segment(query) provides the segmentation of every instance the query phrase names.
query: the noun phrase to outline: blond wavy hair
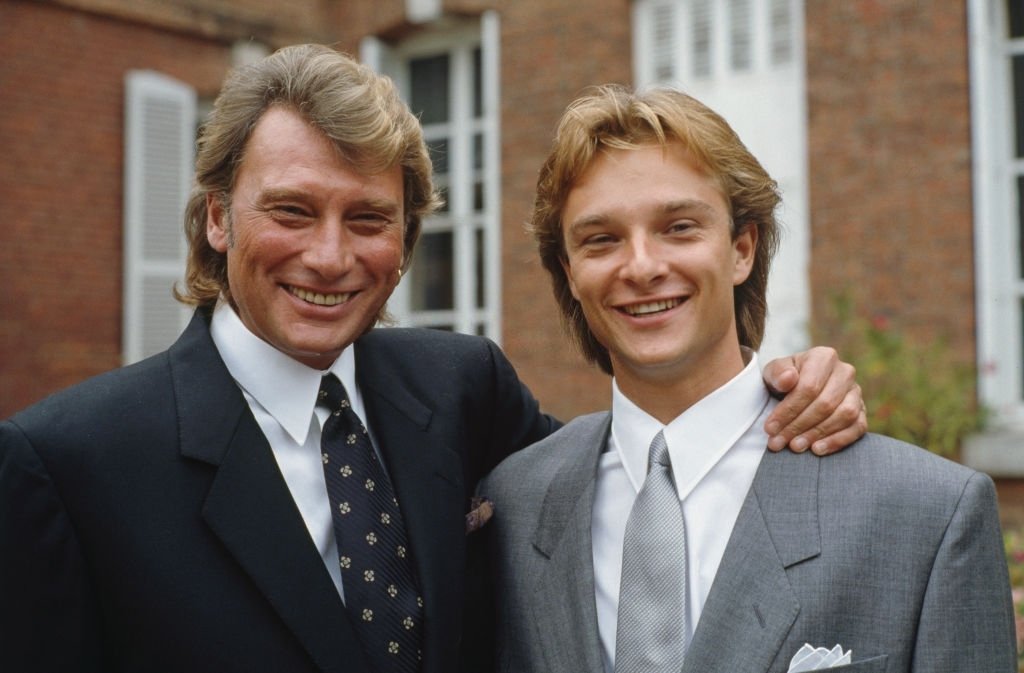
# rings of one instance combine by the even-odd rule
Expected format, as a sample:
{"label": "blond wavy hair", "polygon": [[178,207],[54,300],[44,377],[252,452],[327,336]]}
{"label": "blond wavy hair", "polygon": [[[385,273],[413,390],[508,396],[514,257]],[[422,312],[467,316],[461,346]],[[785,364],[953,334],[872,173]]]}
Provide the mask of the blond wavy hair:
{"label": "blond wavy hair", "polygon": [[198,137],[194,185],[186,208],[184,225],[189,248],[184,289],[175,288],[175,296],[184,303],[204,307],[213,305],[221,295],[230,300],[226,256],[211,247],[206,237],[207,195],[213,194],[227,203],[250,137],[261,116],[272,106],[282,106],[297,113],[332,141],[342,157],[361,171],[371,175],[399,164],[402,168],[405,218],[403,271],[407,268],[420,233],[422,220],[441,203],[432,183],[432,167],[419,122],[400,97],[392,81],[325,45],[308,44],[284,47],[264,59],[231,71]]}
{"label": "blond wavy hair", "polygon": [[767,310],[766,295],[770,263],[778,247],[779,229],[774,213],[780,201],[778,186],[722,117],[689,95],[664,87],[640,93],[615,84],[595,87],[568,106],[558,125],[553,145],[539,175],[533,212],[528,227],[536,242],[542,263],[551,277],[554,294],[568,332],[587,360],[598,365],[605,373],[613,374],[609,353],[590,330],[579,302],[573,297],[563,264],[567,259],[561,220],[569,193],[602,149],[627,149],[653,145],[680,144],[717,185],[729,206],[733,239],[752,225],[758,232],[753,268],[747,280],[734,288],[734,306],[740,344],[756,350],[762,341]]}

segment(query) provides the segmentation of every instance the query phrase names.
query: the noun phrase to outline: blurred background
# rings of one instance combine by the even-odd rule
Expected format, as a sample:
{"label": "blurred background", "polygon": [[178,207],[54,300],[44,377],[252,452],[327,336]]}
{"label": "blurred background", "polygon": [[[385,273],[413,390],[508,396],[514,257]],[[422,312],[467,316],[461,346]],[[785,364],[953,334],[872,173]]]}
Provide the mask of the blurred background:
{"label": "blurred background", "polygon": [[766,358],[826,342],[859,367],[873,430],[901,436],[996,476],[1008,529],[1024,523],[1024,291],[1021,241],[1024,180],[1024,0],[289,0],[0,0],[0,418],[78,380],[162,350],[177,336],[189,314],[170,297],[184,264],[182,209],[190,184],[195,135],[227,71],[289,43],[330,43],[394,78],[423,123],[448,206],[428,222],[415,261],[390,305],[400,322],[487,335],[501,345],[547,410],[564,418],[608,406],[608,379],[583,363],[565,340],[548,284],[523,225],[531,207],[535,177],[563,107],[592,83],[671,84],[692,93],[725,116],[783,187],[785,239],[772,275]]}

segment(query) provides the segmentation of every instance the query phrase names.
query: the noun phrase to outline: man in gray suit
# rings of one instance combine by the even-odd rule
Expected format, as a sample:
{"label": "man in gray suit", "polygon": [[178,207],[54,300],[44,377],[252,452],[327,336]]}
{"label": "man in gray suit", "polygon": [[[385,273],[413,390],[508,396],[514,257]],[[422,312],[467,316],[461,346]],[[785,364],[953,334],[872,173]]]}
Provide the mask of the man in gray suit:
{"label": "man in gray suit", "polygon": [[[776,185],[721,117],[685,94],[661,89],[638,95],[618,87],[602,87],[572,104],[561,120],[552,152],[541,171],[532,228],[571,332],[587,358],[613,376],[612,411],[585,416],[501,464],[479,487],[496,507],[490,528],[500,671],[729,673],[802,670],[969,672],[1015,671],[1014,620],[992,482],[988,477],[891,438],[868,434],[851,450],[823,460],[807,454],[767,452],[763,420],[775,405],[757,376],[757,349],[763,334],[767,272],[779,238],[774,214],[779,198]],[[835,662],[811,666],[807,650],[838,645]]]}

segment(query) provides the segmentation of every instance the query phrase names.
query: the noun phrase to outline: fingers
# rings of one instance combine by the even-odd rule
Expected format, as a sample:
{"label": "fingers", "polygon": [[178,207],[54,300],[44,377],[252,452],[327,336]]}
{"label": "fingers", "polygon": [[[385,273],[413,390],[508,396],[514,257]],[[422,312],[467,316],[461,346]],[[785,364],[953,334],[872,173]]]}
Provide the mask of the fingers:
{"label": "fingers", "polygon": [[852,365],[839,361],[835,351],[829,348],[816,348],[795,357],[800,370],[799,381],[779,404],[769,418],[765,428],[769,435],[769,449],[777,451],[788,445],[792,451],[801,452],[809,448],[818,455],[827,455],[843,448],[863,435],[867,428],[866,414],[860,389],[855,380],[855,370]]}
{"label": "fingers", "polygon": [[[773,360],[764,370],[765,383],[786,395],[769,417],[765,427],[772,440],[768,445],[775,450],[780,449],[798,434],[826,419],[841,402],[846,392],[853,383],[852,367],[839,361],[834,348],[816,347],[785,360]],[[848,371],[840,370],[836,376],[837,366],[849,367]],[[844,388],[843,374],[849,375]],[[817,409],[809,409],[814,403],[819,405]],[[823,393],[827,393],[830,397],[822,399]],[[786,435],[784,442],[781,436],[785,430]]]}
{"label": "fingers", "polygon": [[[859,439],[867,430],[866,408],[861,398],[861,389],[857,386],[848,392],[843,401],[825,421],[805,431],[799,432],[789,442],[790,449],[796,452],[803,452],[809,448],[814,454],[822,456],[837,452]],[[786,446],[780,443],[779,448]],[[785,429],[782,434],[787,434]]]}

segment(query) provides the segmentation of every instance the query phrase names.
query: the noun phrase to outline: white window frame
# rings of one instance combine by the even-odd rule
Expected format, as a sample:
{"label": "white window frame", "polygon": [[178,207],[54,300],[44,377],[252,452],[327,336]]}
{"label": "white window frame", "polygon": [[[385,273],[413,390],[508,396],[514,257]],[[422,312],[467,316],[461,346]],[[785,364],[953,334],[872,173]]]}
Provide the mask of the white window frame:
{"label": "white window frame", "polygon": [[183,279],[187,249],[183,227],[183,218],[193,172],[196,114],[196,93],[190,86],[157,72],[136,70],[126,73],[124,157],[122,357],[125,363],[132,363],[162,350],[171,344],[188,322],[190,311],[172,297],[172,287]]}
{"label": "white window frame", "polygon": [[990,424],[993,429],[1024,431],[1024,386],[1022,382],[1022,299],[1024,295],[1024,283],[1021,279],[1020,236],[1018,219],[1016,178],[1024,173],[1024,161],[1014,158],[1014,108],[1010,59],[1013,54],[1024,54],[1024,39],[1007,41],[1006,0],[968,0],[968,15],[972,129],[973,187],[978,355],[978,386],[980,401],[991,413]]}
{"label": "white window frame", "polygon": [[[408,92],[407,64],[410,59],[445,53],[451,58],[455,74],[449,103],[452,119],[440,129],[424,127],[428,137],[438,130],[449,138],[449,185],[459,184],[462,188],[450,189],[448,212],[427,218],[423,224],[423,234],[435,231],[453,231],[454,309],[442,311],[413,311],[410,306],[409,273],[404,277],[389,302],[389,309],[401,326],[452,325],[458,332],[479,333],[500,342],[501,330],[501,247],[499,62],[500,26],[497,12],[487,11],[477,20],[438,22],[437,28],[391,47],[375,37],[364,38],[361,47],[361,59],[375,69],[393,78],[405,96]],[[479,119],[472,118],[468,87],[460,86],[459,79],[472,77],[472,55],[475,48],[481,49],[482,110]],[[484,307],[477,307],[476,293],[477,283],[475,231],[484,232]],[[481,176],[485,196],[483,212],[473,212],[472,187],[475,174]],[[479,132],[483,138],[483,162],[481,171],[474,171],[472,165],[472,137]]]}

